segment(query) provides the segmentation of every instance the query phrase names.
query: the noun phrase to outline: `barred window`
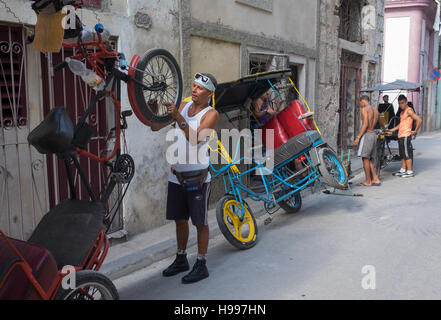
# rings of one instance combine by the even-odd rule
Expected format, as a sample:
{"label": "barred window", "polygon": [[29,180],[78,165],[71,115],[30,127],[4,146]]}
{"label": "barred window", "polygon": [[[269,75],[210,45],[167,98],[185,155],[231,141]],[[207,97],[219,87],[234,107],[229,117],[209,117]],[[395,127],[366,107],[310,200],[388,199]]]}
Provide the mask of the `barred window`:
{"label": "barred window", "polygon": [[362,2],[361,0],[342,0],[341,5],[339,11],[340,22],[339,33],[339,37],[342,39],[353,42],[362,42],[362,30],[361,26],[362,18],[361,16]]}
{"label": "barred window", "polygon": [[0,104],[1,113],[0,118],[0,127],[16,127],[26,125],[27,110],[26,99],[26,86],[25,61],[23,39],[24,39],[23,28],[0,25],[0,93],[1,97]]}

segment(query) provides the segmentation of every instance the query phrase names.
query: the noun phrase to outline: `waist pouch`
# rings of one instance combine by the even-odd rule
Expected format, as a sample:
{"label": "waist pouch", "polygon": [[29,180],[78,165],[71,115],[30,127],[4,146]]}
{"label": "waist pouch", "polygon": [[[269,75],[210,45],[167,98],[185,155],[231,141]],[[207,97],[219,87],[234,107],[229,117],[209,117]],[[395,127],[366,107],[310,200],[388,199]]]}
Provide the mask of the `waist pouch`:
{"label": "waist pouch", "polygon": [[201,190],[209,171],[209,168],[205,169],[193,171],[179,172],[172,168],[171,170],[172,172],[177,178],[180,184],[184,189],[186,191],[197,191]]}

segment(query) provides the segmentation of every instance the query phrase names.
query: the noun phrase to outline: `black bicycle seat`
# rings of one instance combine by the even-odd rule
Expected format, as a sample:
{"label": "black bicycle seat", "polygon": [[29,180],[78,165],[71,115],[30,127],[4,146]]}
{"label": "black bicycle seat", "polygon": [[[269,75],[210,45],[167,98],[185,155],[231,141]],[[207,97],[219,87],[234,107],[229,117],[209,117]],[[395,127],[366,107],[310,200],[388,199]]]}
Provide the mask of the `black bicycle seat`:
{"label": "black bicycle seat", "polygon": [[93,245],[103,225],[104,207],[101,202],[95,202],[76,200],[65,200],[55,207],[44,216],[32,234],[28,241],[39,245],[49,250],[55,258],[58,268],[61,269],[65,266],[81,266],[86,258],[89,251]]}
{"label": "black bicycle seat", "polygon": [[57,107],[50,111],[43,121],[33,130],[28,134],[28,142],[36,148],[41,154],[50,154],[63,153],[70,147],[74,134],[74,128],[71,120],[65,108],[63,107]]}

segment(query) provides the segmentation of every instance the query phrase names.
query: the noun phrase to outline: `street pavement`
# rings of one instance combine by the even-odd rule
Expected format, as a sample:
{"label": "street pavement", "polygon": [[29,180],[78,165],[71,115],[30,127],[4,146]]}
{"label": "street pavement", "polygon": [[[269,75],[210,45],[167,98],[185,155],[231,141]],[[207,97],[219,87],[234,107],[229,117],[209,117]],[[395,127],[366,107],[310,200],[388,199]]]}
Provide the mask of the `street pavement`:
{"label": "street pavement", "polygon": [[[161,272],[173,261],[174,257],[163,260],[114,281],[122,299],[170,299],[174,300],[205,299],[211,300],[222,299],[234,300],[251,299],[441,299],[441,196],[441,131],[420,136],[414,141],[416,177],[407,179],[391,176],[392,172],[399,170],[400,162],[393,162],[381,172],[382,185],[378,187],[357,187],[357,183],[362,181],[363,175],[359,175],[353,180],[352,189],[344,194],[362,193],[363,197],[314,194],[304,199],[302,211],[291,215],[282,212],[268,225],[263,224],[264,216],[259,219],[259,241],[254,248],[244,251],[236,250],[220,234],[211,241],[207,261],[210,277],[196,284],[186,285],[181,283],[182,274],[169,278],[162,277]],[[194,264],[196,248],[192,247],[188,249],[190,265]]]}

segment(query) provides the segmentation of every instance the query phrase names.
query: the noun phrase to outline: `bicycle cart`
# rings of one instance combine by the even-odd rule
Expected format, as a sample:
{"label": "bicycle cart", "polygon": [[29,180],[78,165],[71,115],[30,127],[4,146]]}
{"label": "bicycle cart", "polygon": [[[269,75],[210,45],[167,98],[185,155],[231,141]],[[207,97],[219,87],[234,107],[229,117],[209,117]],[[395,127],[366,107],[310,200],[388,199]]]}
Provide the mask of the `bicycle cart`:
{"label": "bicycle cart", "polygon": [[[229,113],[236,110],[245,111],[250,117],[255,118],[251,105],[254,100],[270,89],[271,95],[284,102],[285,106],[272,120],[260,127],[263,137],[263,146],[254,146],[253,151],[261,147],[267,151],[260,156],[253,155],[250,167],[242,172],[237,167],[246,160],[246,156],[238,157],[239,142],[232,158],[219,140],[218,147],[211,150],[219,152],[228,163],[217,169],[210,163],[214,178],[222,176],[225,188],[225,196],[218,202],[216,216],[221,232],[232,245],[240,249],[249,249],[256,244],[258,233],[255,217],[245,198],[263,202],[265,208],[271,216],[278,208],[282,208],[288,213],[298,212],[302,205],[301,192],[307,188],[316,186],[321,182],[338,189],[347,189],[348,173],[330,146],[324,141],[309,109],[305,110],[299,101],[285,101],[284,88],[292,87],[296,89],[294,84],[290,79],[291,71],[287,69],[256,74],[228,83],[220,84],[215,92],[216,100],[215,106],[217,111],[229,118]],[[254,171],[260,183],[253,185],[245,182],[246,176]],[[273,162],[273,166],[267,165]]]}
{"label": "bicycle cart", "polygon": [[[182,78],[178,64],[174,58],[168,51],[161,49],[153,49],[146,52],[142,57],[136,55],[128,66],[124,54],[112,50],[102,35],[106,28],[99,24],[95,26],[96,33],[93,41],[84,42],[79,32],[76,41],[62,45],[74,49],[74,55],[54,67],[55,72],[67,66],[75,73],[81,66],[83,80],[88,79],[88,84],[95,88],[96,92],[85,112],[74,126],[64,107],[57,107],[51,110],[45,118],[28,136],[28,142],[42,154],[54,155],[64,163],[71,197],[62,201],[44,216],[26,242],[10,238],[0,230],[0,299],[118,299],[118,293],[112,282],[105,276],[98,272],[108,252],[109,242],[106,233],[111,225],[134,174],[135,166],[132,157],[128,154],[122,154],[120,137],[127,128],[126,118],[132,115],[132,111],[121,111],[121,105],[115,92],[118,80],[127,83],[130,104],[136,116],[144,123],[167,121],[167,116],[162,109],[164,102],[172,102],[179,105],[182,94]],[[96,155],[87,151],[87,147],[93,135],[93,130],[86,121],[100,100],[107,97],[112,98],[115,108],[115,128],[111,129],[107,138],[108,145],[111,138],[116,137],[112,151]],[[110,171],[106,187],[99,195],[95,194],[81,167],[78,156],[84,156],[104,164]],[[117,184],[127,185],[113,208],[106,215],[105,206]],[[62,286],[63,281],[70,273],[66,271],[65,267],[73,268],[75,272],[75,283],[68,286]],[[90,199],[80,201],[77,197],[77,187],[82,182]],[[74,179],[71,169],[72,165],[77,169],[81,181]],[[83,1],[64,1],[64,3],[74,4],[77,9]],[[43,3],[50,4],[50,0]]]}
{"label": "bicycle cart", "polygon": [[[380,176],[381,170],[394,161],[401,161],[397,148],[393,148],[391,145],[391,141],[398,141],[398,130],[392,134],[385,132],[380,129],[376,129],[377,139],[377,157],[374,164],[378,175]],[[381,93],[386,92],[397,92],[396,97],[403,92],[415,94],[419,94],[422,85],[417,83],[413,83],[401,80],[396,80],[394,82],[376,86],[377,87],[368,88],[361,90],[361,92],[368,93],[377,92]],[[400,117],[396,115],[390,118],[386,117],[385,112],[379,116],[381,116],[386,127],[390,129],[400,123]]]}

